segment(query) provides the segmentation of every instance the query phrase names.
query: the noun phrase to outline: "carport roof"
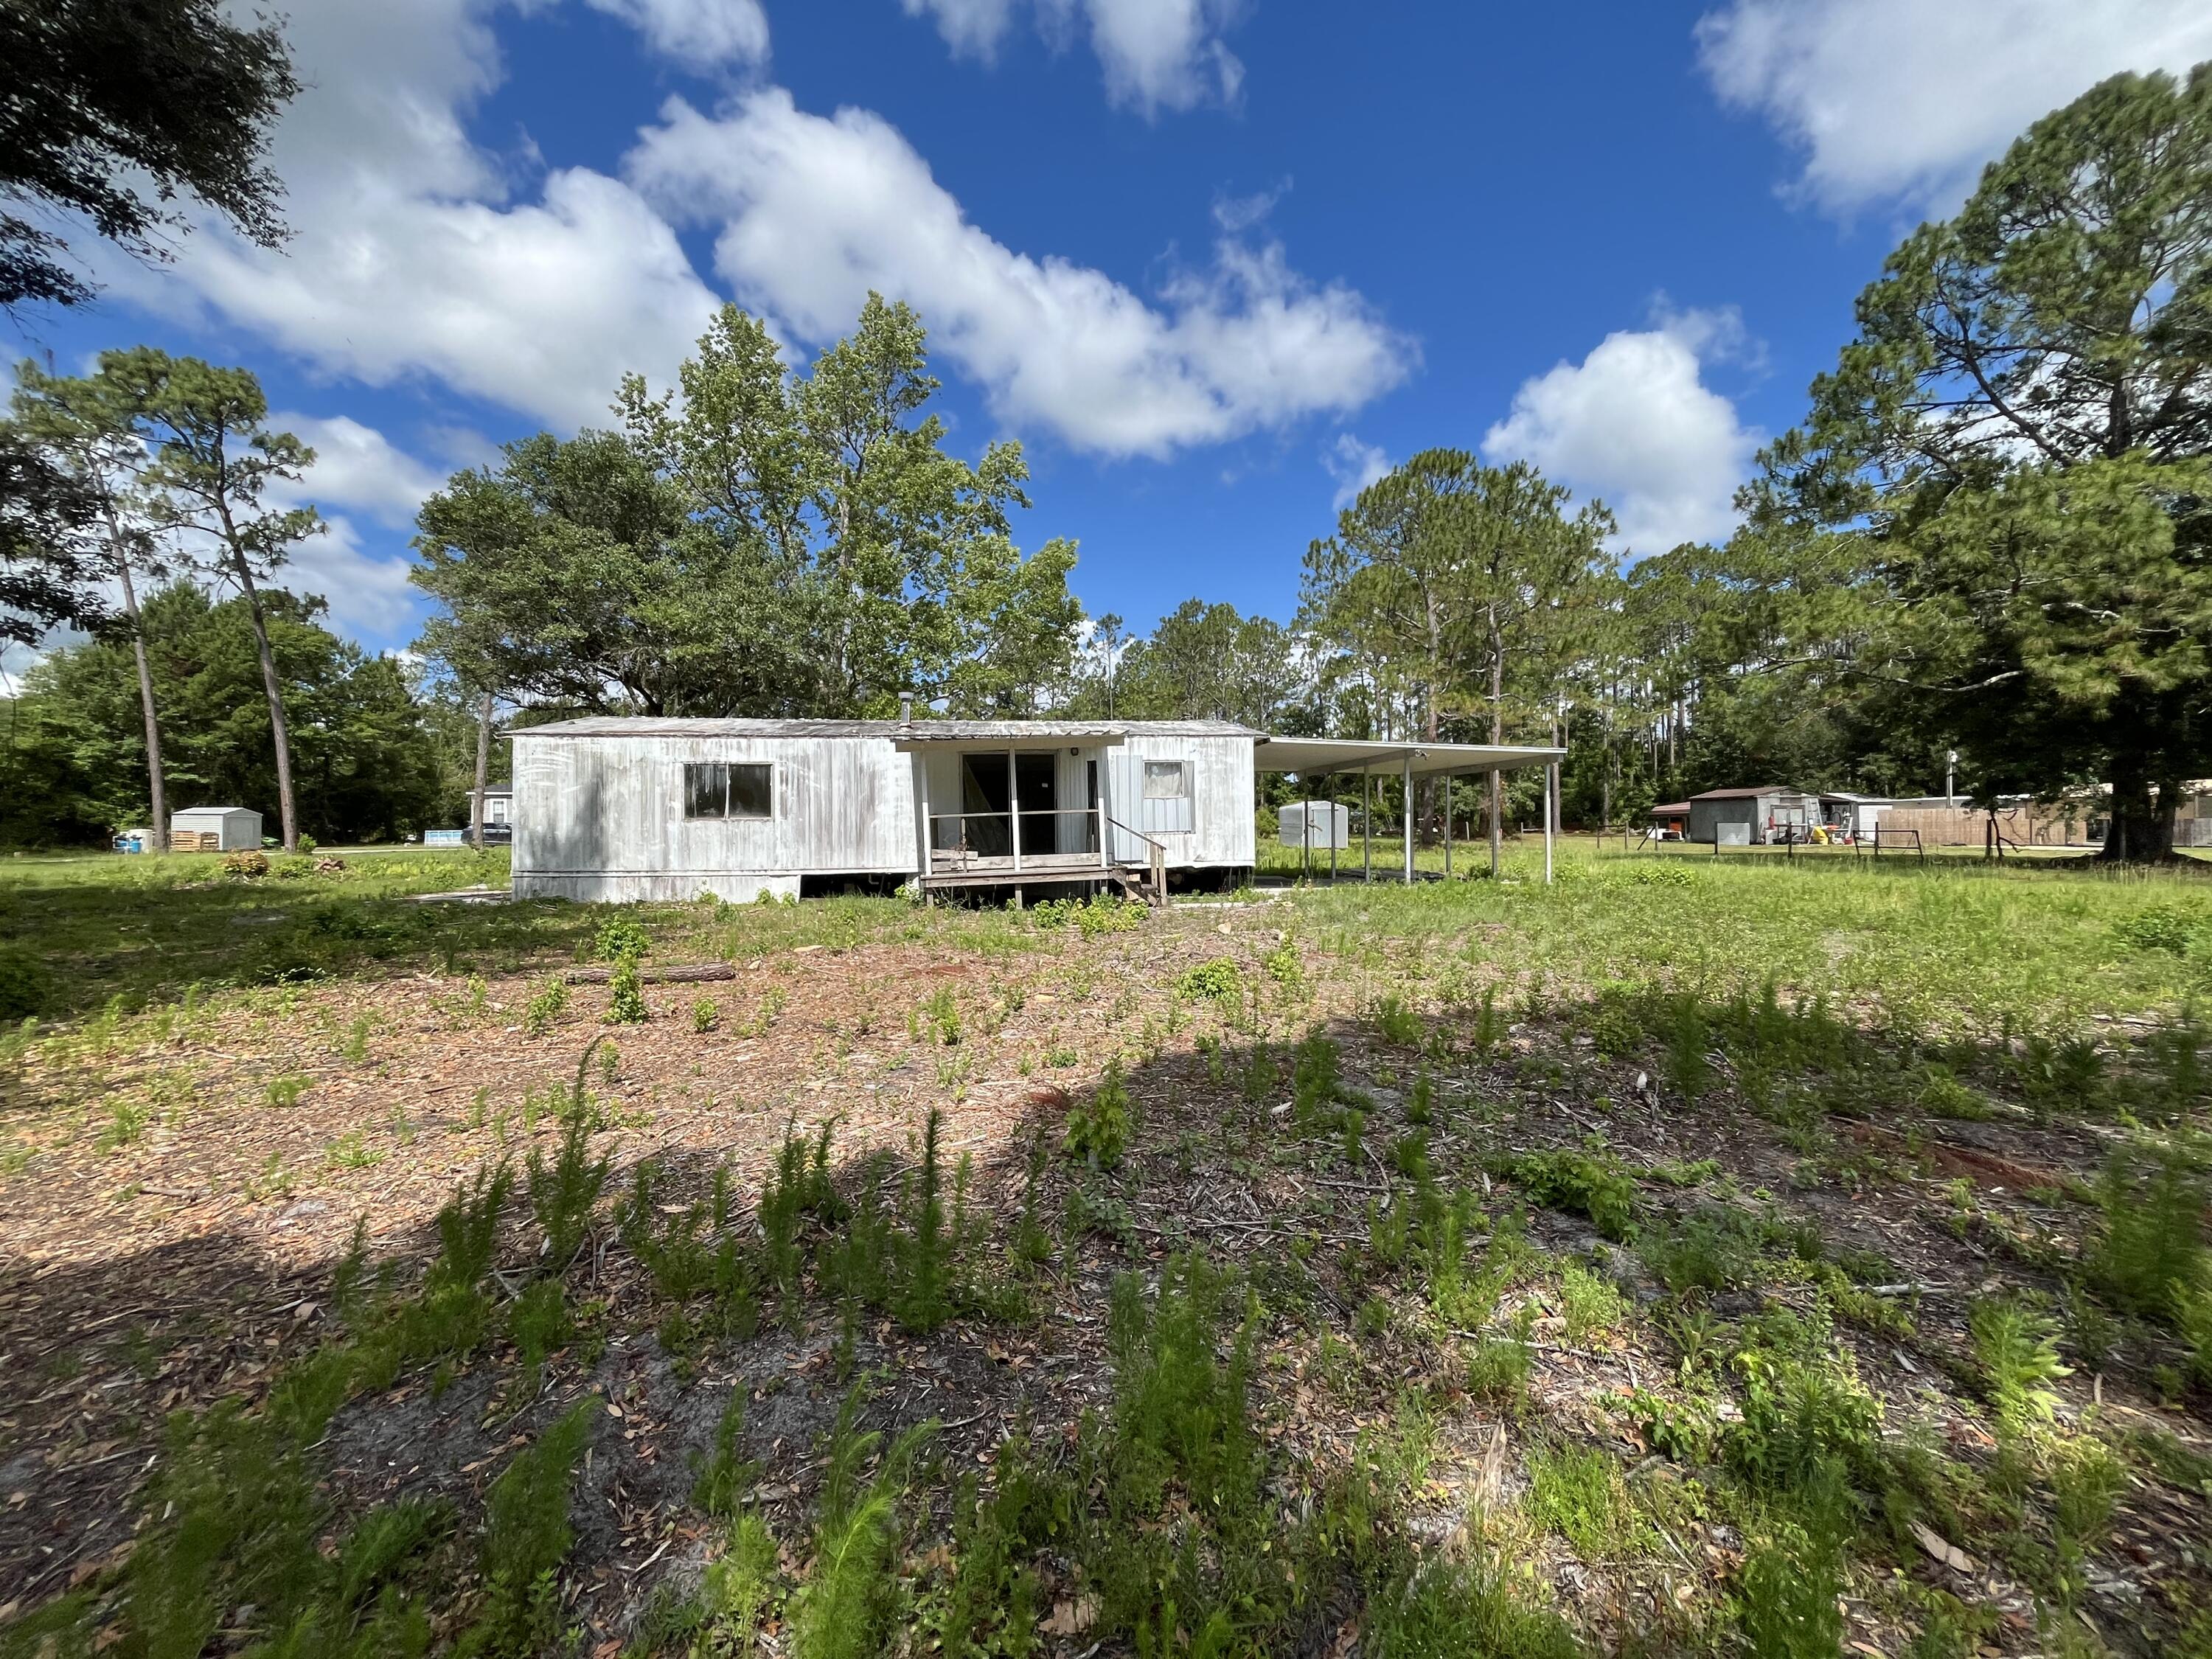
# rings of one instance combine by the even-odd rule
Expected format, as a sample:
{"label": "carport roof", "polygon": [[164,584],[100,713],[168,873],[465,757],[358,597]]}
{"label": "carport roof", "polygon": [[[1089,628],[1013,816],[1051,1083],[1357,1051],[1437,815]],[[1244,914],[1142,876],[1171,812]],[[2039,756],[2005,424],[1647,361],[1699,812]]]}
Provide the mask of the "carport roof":
{"label": "carport roof", "polygon": [[1560,748],[1408,741],[1364,741],[1272,736],[1264,738],[1255,748],[1255,764],[1259,771],[1298,775],[1301,778],[1366,770],[1403,775],[1409,757],[1416,778],[1462,772],[1520,769],[1564,759],[1566,751]]}

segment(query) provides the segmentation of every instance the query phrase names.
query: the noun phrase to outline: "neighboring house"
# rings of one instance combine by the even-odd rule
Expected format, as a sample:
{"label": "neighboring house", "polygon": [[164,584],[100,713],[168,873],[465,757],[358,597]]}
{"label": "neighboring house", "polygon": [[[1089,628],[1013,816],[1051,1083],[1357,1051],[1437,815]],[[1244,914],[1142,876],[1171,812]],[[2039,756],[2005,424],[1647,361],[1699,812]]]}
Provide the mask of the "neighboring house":
{"label": "neighboring house", "polygon": [[1304,779],[1374,770],[1409,776],[1555,762],[1561,750],[1279,739],[1224,721],[889,721],[605,717],[514,729],[514,896],[621,902],[688,898],[708,892],[734,901],[918,880],[924,890],[1115,885],[1159,897],[1169,883],[1234,884],[1253,871],[1257,771],[1297,771]]}
{"label": "neighboring house", "polygon": [[1750,787],[1718,789],[1695,795],[1688,801],[1688,839],[1695,842],[1739,845],[1759,844],[1792,830],[1801,841],[1812,824],[1821,820],[1820,799],[1780,785]]}
{"label": "neighboring house", "polygon": [[[508,844],[512,837],[514,792],[511,785],[489,786],[483,793],[483,840],[486,846]],[[471,813],[474,811],[474,794],[471,791],[469,798]]]}

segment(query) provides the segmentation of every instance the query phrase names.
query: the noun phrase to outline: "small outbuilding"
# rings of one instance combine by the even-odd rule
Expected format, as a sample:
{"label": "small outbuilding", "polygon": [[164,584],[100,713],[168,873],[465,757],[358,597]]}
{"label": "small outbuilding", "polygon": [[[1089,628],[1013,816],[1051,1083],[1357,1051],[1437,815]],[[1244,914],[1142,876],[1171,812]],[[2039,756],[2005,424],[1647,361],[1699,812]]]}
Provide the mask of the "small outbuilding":
{"label": "small outbuilding", "polygon": [[1347,849],[1351,844],[1349,837],[1350,809],[1346,803],[1328,801],[1295,801],[1285,804],[1279,811],[1279,841],[1285,847],[1326,851]]}
{"label": "small outbuilding", "polygon": [[1762,844],[1793,831],[1800,840],[1820,817],[1819,799],[1781,785],[1711,790],[1690,798],[1688,838],[1691,842],[1725,846]]}
{"label": "small outbuilding", "polygon": [[232,851],[259,848],[263,838],[261,813],[238,806],[203,806],[179,811],[171,816],[170,846],[172,851]]}

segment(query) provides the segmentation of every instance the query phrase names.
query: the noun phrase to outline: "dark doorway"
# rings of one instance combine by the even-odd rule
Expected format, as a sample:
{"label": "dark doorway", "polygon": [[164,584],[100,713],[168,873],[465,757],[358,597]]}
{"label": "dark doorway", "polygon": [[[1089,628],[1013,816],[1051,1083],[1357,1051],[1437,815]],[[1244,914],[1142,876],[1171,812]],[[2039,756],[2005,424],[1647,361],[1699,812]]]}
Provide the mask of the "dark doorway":
{"label": "dark doorway", "polygon": [[1011,854],[1009,772],[1004,756],[985,753],[962,756],[962,829],[966,848],[977,856],[1002,857]]}
{"label": "dark doorway", "polygon": [[1048,753],[1020,753],[1014,757],[1014,775],[1021,816],[1021,844],[1025,854],[1050,853],[1058,850],[1056,805],[1057,756]]}

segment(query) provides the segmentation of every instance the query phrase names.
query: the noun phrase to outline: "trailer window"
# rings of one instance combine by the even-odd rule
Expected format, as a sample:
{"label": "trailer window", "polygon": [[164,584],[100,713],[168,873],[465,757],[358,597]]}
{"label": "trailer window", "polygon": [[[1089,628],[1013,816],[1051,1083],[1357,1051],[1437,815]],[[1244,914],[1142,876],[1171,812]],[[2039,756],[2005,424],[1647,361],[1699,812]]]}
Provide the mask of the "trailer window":
{"label": "trailer window", "polygon": [[685,817],[691,819],[764,819],[772,816],[771,768],[766,763],[687,763],[684,769]]}
{"label": "trailer window", "polygon": [[1188,763],[1147,761],[1145,764],[1142,797],[1147,800],[1182,800],[1189,798]]}

